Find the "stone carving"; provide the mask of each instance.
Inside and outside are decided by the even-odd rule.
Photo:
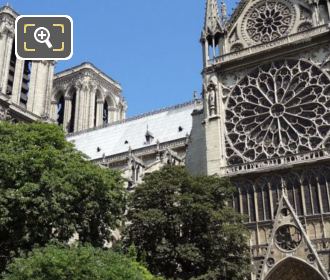
[[[243,49],[244,48],[242,44],[240,43],[236,43],[234,44],[233,44],[230,50],[232,52],[237,52]]]
[[[330,113],[329,109],[330,99],[330,77],[319,68],[308,61],[290,59],[277,61],[260,66],[245,77],[234,87],[227,101],[226,116],[227,142],[227,155],[229,164],[248,162],[312,151],[321,148],[330,130]]]
[[[289,33],[294,24],[295,18],[295,13],[294,8],[289,1],[262,1],[253,6],[247,13],[243,28],[249,39],[255,42],[268,42],[281,37]]]
[[[311,22],[304,22],[300,24],[298,28],[298,32],[301,32],[309,30],[313,28],[313,26]]]
[[[208,87],[207,90],[207,97],[209,109],[209,115],[211,116],[217,114],[216,105],[216,86],[211,82]]]
[[[282,226],[276,231],[275,236],[275,240],[277,245],[282,249],[287,251],[291,251],[296,249],[300,244],[302,240],[302,238],[301,231],[296,227],[292,225],[286,225]]]

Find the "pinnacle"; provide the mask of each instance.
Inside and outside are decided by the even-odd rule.
[[[218,32],[222,32],[223,30],[223,20],[222,20],[226,15],[226,6],[224,2],[222,0],[221,7],[221,18],[219,12],[218,1],[216,0],[207,0],[206,3],[206,10],[205,19],[204,30],[205,34],[209,34],[213,35]]]

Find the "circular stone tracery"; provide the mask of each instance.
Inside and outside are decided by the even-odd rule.
[[[275,104],[271,106],[270,111],[272,116],[275,117],[279,117],[284,115],[285,109],[284,105],[279,103],[275,103]]]
[[[294,24],[295,14],[293,6],[291,5],[289,1],[284,2],[282,1],[268,1],[266,2],[261,2],[252,7],[247,13],[245,21],[243,24],[243,29],[246,33],[249,38],[255,42],[268,42],[288,34]]]
[[[229,164],[234,164],[311,151],[321,147],[330,130],[330,81],[328,75],[310,62],[295,60],[283,60],[261,66],[242,79],[233,89],[227,101],[226,116],[227,142],[227,155]]]
[[[275,240],[277,245],[282,249],[287,251],[291,251],[296,249],[300,244],[302,240],[302,237],[301,232],[299,229],[292,225],[284,225],[277,230],[275,234]]]

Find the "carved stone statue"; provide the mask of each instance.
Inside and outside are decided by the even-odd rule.
[[[216,114],[217,114],[216,103],[216,86],[212,83],[208,86],[207,91],[208,104],[209,110],[209,115],[212,116]]]

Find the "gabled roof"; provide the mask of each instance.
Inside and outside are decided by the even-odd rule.
[[[197,101],[182,104],[128,119],[124,121],[112,124],[106,127],[87,132],[85,132],[75,135],[68,136],[67,139],[75,144],[76,148],[88,156],[91,160],[102,158],[103,153],[106,157],[128,152],[130,148],[135,150],[152,146],[157,145],[157,141],[164,143],[173,141],[185,138],[187,134],[190,134],[192,126],[192,113],[194,109],[200,109],[201,103]],[[146,138],[147,129],[154,137],[153,142],[147,143]]]

